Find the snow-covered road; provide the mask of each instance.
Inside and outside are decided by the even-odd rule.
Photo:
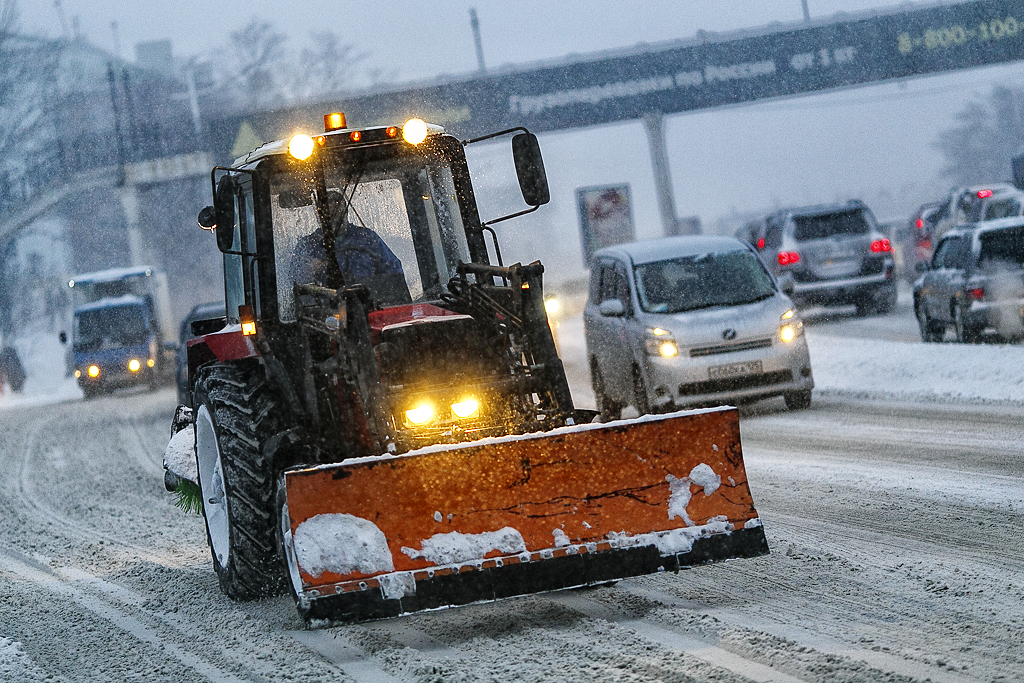
[[[779,399],[743,409],[741,427],[749,480],[773,552],[769,556],[619,582],[613,587],[529,597],[355,626],[303,632],[289,597],[244,604],[231,603],[217,589],[201,518],[180,513],[162,487],[160,459],[174,405],[172,390],[0,410],[0,680],[25,681],[711,681],[1024,681],[1024,559],[1024,460],[1021,456],[1024,349],[855,340],[812,327],[809,336],[818,388],[811,410],[788,413]],[[578,357],[582,344],[567,320],[559,340],[580,404],[589,400]],[[937,379],[914,384],[923,367]]]

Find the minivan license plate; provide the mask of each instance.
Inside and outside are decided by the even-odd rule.
[[[761,373],[763,372],[762,361],[756,360],[754,361],[715,366],[709,367],[709,379],[723,379]]]

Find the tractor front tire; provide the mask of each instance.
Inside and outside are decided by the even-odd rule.
[[[218,364],[202,369],[194,390],[196,450],[208,540],[221,590],[233,600],[251,600],[280,594],[286,586],[285,567],[277,547],[276,473],[263,454],[263,443],[282,428],[282,409],[259,365]]]

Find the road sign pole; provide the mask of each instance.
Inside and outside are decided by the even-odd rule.
[[[671,236],[679,234],[678,219],[676,215],[670,172],[663,125],[664,115],[659,112],[649,112],[642,117],[648,139],[652,163],[659,210],[663,226],[663,232],[665,236]]]

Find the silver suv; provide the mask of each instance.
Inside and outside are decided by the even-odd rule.
[[[896,305],[897,285],[894,275],[894,262],[890,240],[883,234],[870,210],[860,201],[854,200],[846,203],[787,209],[768,215],[755,242],[766,264],[785,287],[793,286],[791,298],[801,308],[811,305],[855,305],[859,315],[874,313],[886,314]]]
[[[731,403],[782,395],[790,409],[810,407],[813,384],[810,362],[802,324],[790,299],[784,295],[751,246],[730,236],[685,236],[618,245],[595,251],[588,302],[584,311],[586,346],[595,396],[604,419],[616,419],[625,405],[634,405],[640,413],[665,411],[683,407]]]

